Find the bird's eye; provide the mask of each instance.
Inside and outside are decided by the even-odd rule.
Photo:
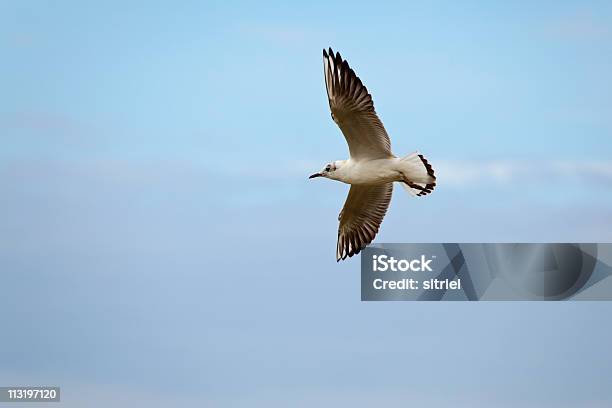
[[[331,170],[331,166],[329,165],[327,165],[325,169],[325,171],[329,172]]]

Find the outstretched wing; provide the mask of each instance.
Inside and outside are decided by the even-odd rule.
[[[385,215],[391,199],[393,187],[393,182],[379,185],[351,185],[347,199],[339,216],[339,225],[337,247],[337,261],[347,258],[359,253],[362,249],[374,239],[379,230],[380,225]]]
[[[351,158],[358,159],[366,158],[371,159],[392,157],[390,141],[386,131],[375,111],[372,98],[367,89],[339,53],[334,54],[330,47],[328,52],[323,49],[324,73],[329,103],[333,120],[338,124],[348,143]]]

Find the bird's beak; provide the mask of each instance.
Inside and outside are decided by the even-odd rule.
[[[321,177],[323,175],[320,173],[316,173],[311,175],[310,174],[309,179],[312,179],[317,177]]]

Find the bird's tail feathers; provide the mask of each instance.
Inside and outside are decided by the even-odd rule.
[[[401,172],[403,173],[404,179],[401,183],[404,188],[413,196],[421,196],[426,195],[432,192],[436,185],[436,177],[433,168],[423,156],[417,152],[415,152],[400,159],[401,167]]]

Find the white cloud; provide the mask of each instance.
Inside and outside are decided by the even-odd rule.
[[[612,183],[612,161],[574,161],[562,160],[554,161],[499,160],[495,161],[442,161],[433,164],[439,178],[444,181],[445,185],[460,187],[470,183],[480,183],[502,185],[518,182],[523,184],[546,183],[551,184],[571,182],[602,183],[600,182]]]
[[[545,31],[550,37],[568,40],[588,40],[609,39],[612,34],[612,26],[590,11],[581,11],[558,18],[548,23],[545,27]]]
[[[473,160],[430,160],[441,184],[451,188],[462,188],[467,184],[474,183],[496,186],[509,186],[519,181],[523,186],[534,185],[556,185],[569,182],[573,183],[580,182],[588,185],[606,183],[612,187],[612,161],[556,160],[543,161],[537,160],[502,159],[485,161]],[[317,162],[313,160],[299,159],[281,159],[268,166],[263,166],[252,163],[248,165],[244,163],[240,166],[235,166],[229,171],[230,175],[237,177],[247,177],[253,174],[253,168],[257,168],[258,177],[263,177],[271,181],[291,181],[297,178],[304,178],[323,167],[326,162]]]

